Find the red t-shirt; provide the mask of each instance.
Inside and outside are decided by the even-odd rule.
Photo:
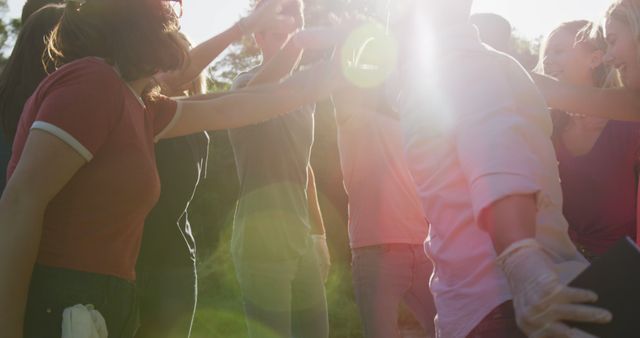
[[[84,58],[64,66],[44,80],[25,106],[14,142],[13,155],[8,168],[8,177],[12,175],[20,158],[30,129],[44,130],[61,139],[83,156],[87,161],[48,205],[44,218],[38,257],[38,264],[114,276],[135,281],[135,269],[145,217],[157,201],[160,191],[154,151],[154,138],[168,128],[178,114],[177,103],[165,97],[144,104],[120,77],[114,68],[98,58]],[[46,176],[46,167],[41,173]]]

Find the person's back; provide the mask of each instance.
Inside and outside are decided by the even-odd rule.
[[[334,94],[341,166],[344,179],[344,187],[348,196],[349,236],[352,253],[352,269],[354,290],[363,326],[364,336],[368,338],[386,338],[399,337],[397,321],[400,303],[404,303],[428,334],[433,334],[436,309],[427,283],[433,270],[433,265],[424,253],[423,244],[427,234],[428,226],[403,154],[402,133],[399,119],[378,101],[379,89],[348,91]]]
[[[542,98],[522,67],[509,56],[488,49],[481,44],[472,25],[461,25],[439,34],[432,64],[419,66],[420,79],[409,85],[409,99],[404,111],[403,120],[407,157],[426,214],[431,224],[429,239],[425,245],[428,255],[434,260],[436,272],[431,284],[438,310],[437,328],[443,337],[465,337],[491,312],[512,298],[508,281],[496,262],[496,253],[491,236],[478,221],[483,212],[496,201],[512,195],[536,194],[537,198],[536,239],[550,254],[551,259],[557,263],[565,263],[560,270],[565,283],[587,265],[568,238],[566,222],[562,216],[562,202],[555,156],[550,140],[551,122]]]
[[[240,187],[234,222],[234,233],[232,241],[232,251],[238,259],[270,259],[275,261],[295,256],[304,251],[309,243],[305,240],[310,230],[308,205],[306,196],[307,172],[314,133],[313,106],[305,106],[296,112],[256,125],[230,130],[229,134],[235,157]],[[258,69],[239,75],[234,84],[234,88],[243,88]]]
[[[314,138],[314,117],[315,105],[305,105],[273,120],[235,129],[229,130],[229,138],[234,152],[239,182],[239,198],[234,219],[231,243],[231,253],[242,295],[249,337],[256,338],[267,335],[276,337],[328,338],[328,317],[324,284],[328,272],[329,260],[324,227],[315,189],[315,180],[310,164],[311,149]],[[263,65],[241,75],[234,81],[233,90],[260,84],[273,62],[292,61],[291,70],[296,68],[300,54],[290,52],[289,35],[274,27],[258,32],[254,36],[263,56]],[[291,1],[281,13],[290,17],[302,28],[304,22],[302,1]],[[291,53],[297,58],[289,58]],[[258,7],[265,2],[258,2]]]

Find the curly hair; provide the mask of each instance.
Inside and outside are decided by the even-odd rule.
[[[86,0],[86,2],[68,1],[64,14],[60,22],[55,28],[48,42],[47,53],[49,60],[57,67],[72,61],[89,56],[100,57],[117,67],[125,81],[132,81],[152,76],[157,73],[180,69],[188,61],[188,50],[178,35],[179,26],[176,16],[167,5],[167,1],[157,0]]]

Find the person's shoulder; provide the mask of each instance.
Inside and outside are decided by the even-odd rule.
[[[44,82],[49,88],[54,87],[62,87],[72,85],[90,90],[90,89],[98,86],[102,88],[115,89],[124,85],[123,81],[120,77],[115,68],[102,59],[94,57],[87,57],[73,61],[62,66],[48,76]]]
[[[112,79],[121,79],[115,67],[111,65],[103,59],[95,57],[86,57],[71,62],[60,67],[54,74],[59,73],[75,73],[82,76],[99,76]]]
[[[482,49],[477,52],[473,67],[473,71],[477,76],[482,78],[481,82],[487,85],[495,85],[506,86],[512,91],[527,90],[525,91],[537,90],[533,81],[528,71],[512,56],[506,53],[494,49],[487,45],[483,45]]]

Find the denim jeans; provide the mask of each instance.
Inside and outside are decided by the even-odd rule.
[[[466,338],[526,338],[525,334],[521,332],[517,325],[512,301],[508,301],[497,307],[484,318],[472,331]]]
[[[433,298],[428,286],[429,279],[433,269],[432,263],[426,256],[422,245],[402,244],[386,244],[381,245],[358,248],[352,250],[352,259],[353,281],[356,298],[364,328],[364,337],[369,338],[394,338],[399,337],[397,324],[399,305],[404,302],[427,332],[433,335],[434,331],[434,319],[436,312]]]
[[[138,316],[134,283],[114,277],[58,268],[53,268],[35,265],[30,285],[24,327],[24,338],[60,338],[62,330],[62,315],[65,308],[80,304],[86,305],[91,304],[101,313],[105,320],[110,338],[133,338],[138,322]]]
[[[327,306],[324,285],[319,268],[317,256],[311,244],[302,256],[285,261],[271,262],[246,261],[234,259],[237,277],[241,288],[249,338],[327,338],[329,334]]]

